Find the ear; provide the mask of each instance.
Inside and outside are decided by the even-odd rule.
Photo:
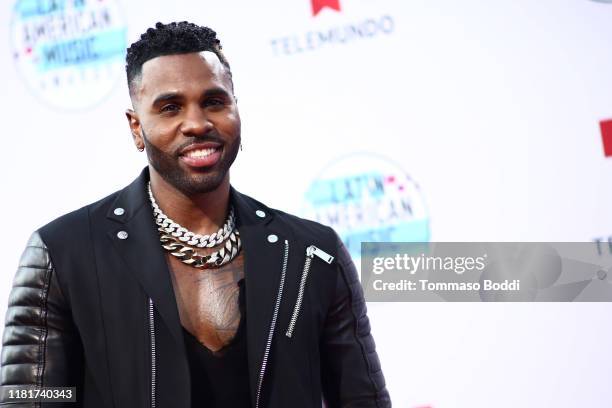
[[[145,146],[144,140],[142,134],[142,130],[140,121],[136,112],[131,109],[127,109],[125,113],[130,128],[134,143],[138,150],[142,151]]]

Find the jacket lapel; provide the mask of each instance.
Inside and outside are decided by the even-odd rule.
[[[153,302],[162,319],[179,345],[183,346],[183,339],[176,301],[168,267],[165,256],[158,237],[158,233],[146,192],[146,184],[148,180],[148,172],[146,168],[139,177],[121,192],[107,214],[109,218],[119,223],[108,232],[114,246],[128,266],[129,270],[140,283]],[[118,236],[122,231],[127,234],[127,238],[122,239]],[[123,214],[114,212],[119,208],[123,209]]]
[[[246,297],[247,330],[250,383],[253,406],[255,406],[256,395],[267,341],[270,333],[274,310],[279,290],[285,247],[285,241],[289,238],[286,232],[281,232],[277,227],[270,209],[239,193],[232,188],[231,193],[237,216],[237,226],[241,237],[244,254]],[[267,238],[272,235],[276,235],[277,239],[274,243]],[[280,330],[276,326],[275,333]]]

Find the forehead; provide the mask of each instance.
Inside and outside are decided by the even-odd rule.
[[[159,93],[171,91],[185,93],[190,91],[197,92],[212,87],[218,87],[225,88],[229,93],[231,89],[231,84],[228,72],[215,53],[210,51],[205,51],[194,53],[160,56],[147,61],[143,64],[137,92],[141,97],[151,97]]]

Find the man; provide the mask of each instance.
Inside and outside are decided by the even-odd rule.
[[[7,313],[2,352],[2,385],[75,386],[80,407],[320,407],[323,399],[329,407],[387,407],[391,405],[369,327],[364,300],[353,263],[337,235],[330,228],[269,208],[231,188],[228,172],[240,148],[240,122],[229,65],[221,51],[220,43],[212,29],[183,22],[166,25],[159,23],[128,48],[126,70],[133,107],[126,114],[137,150],[145,150],[150,164],[132,184],[106,198],[57,219],[32,234],[17,271]],[[3,387],[2,401],[10,401],[7,387]],[[24,403],[10,406],[35,406]]]

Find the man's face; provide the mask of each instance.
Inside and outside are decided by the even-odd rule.
[[[127,115],[135,142],[138,147],[145,147],[150,165],[164,180],[186,194],[210,192],[229,180],[229,169],[236,157],[240,144],[240,119],[233,92],[231,78],[215,53],[206,51],[199,53],[192,53],[157,57],[143,63],[141,77],[134,82],[132,95],[135,111],[128,110]]]

